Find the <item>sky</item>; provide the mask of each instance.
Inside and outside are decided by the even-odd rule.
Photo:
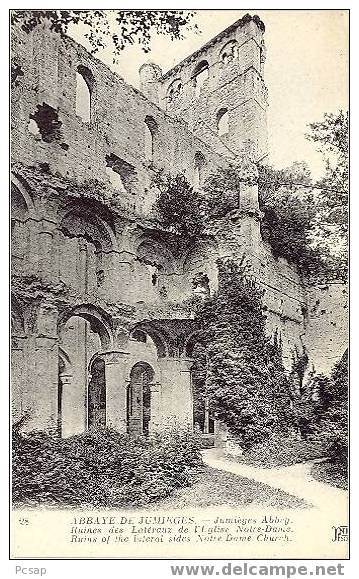
[[[305,139],[308,124],[322,119],[324,112],[335,112],[348,109],[348,13],[343,10],[259,10],[251,13],[257,13],[266,26],[265,39],[267,54],[264,76],[269,95],[268,120],[269,162],[278,168],[286,167],[297,161],[307,161],[315,180],[321,177],[324,167],[321,154],[316,151],[316,145]],[[199,31],[185,31],[185,39],[173,41],[168,37],[156,34],[151,43],[151,52],[146,54],[137,46],[129,46],[122,52],[118,65],[113,65],[111,49],[99,52],[96,56],[131,84],[139,89],[138,68],[146,61],[156,62],[164,72],[196,50],[221,31],[244,15],[248,11],[236,10],[198,10],[192,22],[197,24]],[[72,29],[70,33],[76,40],[86,44],[80,31]]]

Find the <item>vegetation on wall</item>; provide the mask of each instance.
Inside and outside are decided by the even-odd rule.
[[[222,259],[217,261],[219,272],[219,288],[217,294],[204,301],[197,311],[196,319],[200,327],[198,341],[201,348],[197,347],[197,374],[203,365],[205,347],[206,364],[205,391],[201,393],[209,398],[211,407],[218,419],[225,423],[236,437],[243,448],[247,448],[269,437],[272,432],[279,431],[283,434],[290,431],[292,422],[288,384],[282,362],[278,344],[270,342],[265,333],[265,318],[262,308],[262,293],[249,274],[244,259],[239,263],[229,259]]]
[[[296,263],[302,270],[308,268],[314,257],[313,252],[310,246],[313,223],[315,216],[315,209],[311,188],[300,188],[300,184],[310,186],[310,171],[304,163],[296,163],[291,167],[279,171],[268,165],[258,165],[258,172],[259,176],[258,183],[259,206],[264,215],[261,224],[261,232],[263,239],[269,243],[275,257],[283,257],[292,263]]]
[[[163,226],[170,229],[174,232],[188,238],[194,238],[199,237],[203,234],[205,225],[205,209],[202,195],[191,186],[183,174],[178,174],[174,176],[167,174],[161,169],[155,175],[153,181],[153,186],[157,187],[159,191],[159,195],[155,207],[161,222]]]

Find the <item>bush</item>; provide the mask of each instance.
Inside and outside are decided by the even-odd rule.
[[[37,504],[41,503],[68,506],[104,507],[141,506],[165,497],[179,487],[190,486],[193,472],[202,465],[199,437],[188,431],[173,430],[150,437],[133,437],[108,429],[91,429],[83,434],[66,439],[40,432],[22,434],[15,429],[13,436],[13,501],[17,504]]]
[[[348,475],[347,466],[342,463],[338,462],[325,461],[312,465],[311,474],[313,478],[320,481],[342,489],[348,489]]]
[[[267,440],[254,446],[249,450],[244,452],[239,461],[255,466],[269,468],[284,466],[289,466],[294,464],[311,460],[323,457],[323,448],[321,443],[317,440],[299,440],[293,437],[284,438],[277,435],[274,435]]]

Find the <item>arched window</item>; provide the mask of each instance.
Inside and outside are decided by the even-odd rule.
[[[218,135],[221,136],[229,133],[229,117],[227,108],[223,108],[218,111],[217,116],[217,127]]]
[[[195,154],[194,163],[194,171],[193,186],[194,190],[198,190],[200,186],[202,169],[205,164],[205,159],[204,155],[200,152],[197,151]]]
[[[233,40],[229,42],[221,49],[220,54],[220,59],[222,63],[226,65],[238,58],[238,51],[239,53],[238,43],[234,40]]]
[[[145,121],[146,128],[145,129],[145,156],[148,161],[153,161],[154,146],[154,142],[155,136],[158,130],[157,124],[153,117],[149,116],[146,116]]]
[[[138,342],[145,343],[147,342],[147,335],[144,331],[137,329],[133,331],[130,337]]]
[[[193,77],[195,88],[195,94],[198,98],[200,94],[204,83],[207,79],[209,75],[209,66],[207,61],[202,61],[196,66]]]
[[[76,114],[85,122],[91,122],[91,97],[94,84],[94,78],[92,72],[87,68],[81,65],[77,68],[76,77]]]
[[[167,94],[167,98],[168,102],[173,102],[179,97],[182,90],[182,84],[180,79],[175,79],[171,84],[168,89]]]

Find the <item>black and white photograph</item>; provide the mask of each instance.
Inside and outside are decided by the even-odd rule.
[[[211,9],[11,9],[11,216],[11,554],[13,558],[255,559],[348,559],[348,219],[349,9]]]

